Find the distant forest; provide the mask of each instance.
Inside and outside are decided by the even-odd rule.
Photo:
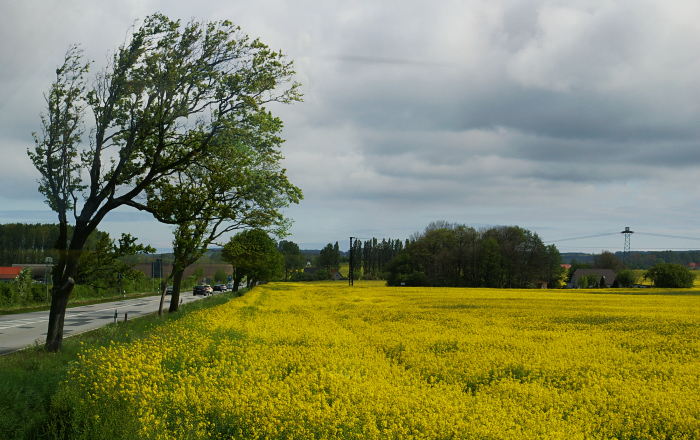
[[[14,264],[43,264],[46,257],[51,257],[57,262],[58,256],[54,246],[59,234],[59,226],[55,224],[34,224],[14,223],[12,224],[0,224],[0,266],[10,266]],[[156,258],[162,258],[165,263],[172,263],[173,253],[167,254],[146,255],[140,254],[126,256],[122,259],[128,263],[138,263],[149,262]],[[200,259],[199,263],[221,263],[220,249],[211,251]],[[88,240],[85,246],[86,250],[94,250],[103,231],[95,231]],[[72,227],[69,226],[69,236],[72,235]]]
[[[34,224],[15,223],[11,224],[0,224],[0,266],[10,266],[14,264],[44,264],[46,256],[57,260],[58,254],[54,247],[59,234],[59,226],[55,224]],[[90,237],[86,244],[86,249],[93,249],[98,241],[102,232],[96,231]],[[69,227],[69,236],[72,235],[72,227]]]
[[[0,266],[10,266],[13,264],[37,264],[44,263],[45,257],[49,256],[56,258],[58,253],[53,248],[59,234],[58,226],[53,224],[28,224],[16,223],[0,225]]]
[[[628,265],[630,269],[648,269],[659,263],[669,263],[680,264],[684,266],[689,266],[692,262],[700,266],[700,250],[678,251],[666,250],[664,251],[644,251],[630,252],[630,261]],[[565,263],[570,263],[574,259],[580,263],[592,263],[596,254],[578,253],[561,253],[562,258]],[[623,260],[623,252],[615,252],[615,255],[621,260]]]

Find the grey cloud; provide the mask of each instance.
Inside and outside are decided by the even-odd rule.
[[[25,152],[43,109],[42,95],[67,46],[78,41],[98,63],[123,40],[132,21],[160,8],[173,18],[232,18],[246,32],[296,58],[306,102],[272,110],[285,121],[283,152],[290,179],[303,188],[307,200],[289,210],[296,223],[292,240],[312,243],[334,241],[353,230],[368,235],[408,236],[438,217],[466,223],[539,225],[556,231],[571,223],[581,227],[606,221],[621,223],[641,217],[654,221],[692,224],[699,213],[693,180],[700,172],[696,151],[700,139],[697,62],[700,52],[699,12],[690,5],[655,1],[641,3],[630,0],[551,2],[546,0],[454,2],[307,2],[303,4],[206,1],[197,3],[117,1],[106,5],[80,0],[63,9],[29,1],[3,5],[0,11],[0,35],[13,42],[0,49],[0,146],[13,163],[0,164],[0,185],[7,191],[1,195],[41,198]],[[148,223],[125,211],[110,219],[110,227],[139,227]],[[607,207],[609,220],[589,211],[592,205]],[[615,207],[643,205],[644,209],[618,211]],[[159,241],[170,242],[169,230]]]

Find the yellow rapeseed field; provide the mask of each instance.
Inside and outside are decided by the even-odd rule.
[[[84,352],[54,402],[72,415],[77,437],[176,439],[222,438],[253,439],[700,439],[700,295],[618,294],[589,291],[410,288],[389,288],[375,282],[362,282],[350,287],[342,283],[278,283],[259,287],[220,307],[191,314],[156,331],[152,337],[133,343]]]

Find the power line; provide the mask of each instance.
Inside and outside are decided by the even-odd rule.
[[[569,241],[583,239],[600,237],[605,236],[618,235],[618,231],[613,233],[606,233],[594,235],[578,237],[561,239],[557,240],[551,240],[544,242],[547,243],[552,243],[565,241]]]
[[[644,235],[657,236],[657,237],[672,238],[682,239],[693,240],[700,240],[700,238],[691,237],[679,236],[663,234],[650,233],[640,232],[635,231],[636,233]]]

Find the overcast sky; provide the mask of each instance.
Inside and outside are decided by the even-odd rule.
[[[625,237],[618,233],[628,226],[633,230],[632,249],[700,249],[700,2],[667,0],[465,1],[264,1],[174,1],[114,0],[0,1],[0,222],[57,222],[37,190],[38,174],[26,154],[45,108],[44,96],[69,45],[78,42],[97,66],[126,38],[130,25],[157,10],[174,19],[231,20],[249,34],[292,58],[305,97],[302,103],[270,108],[285,121],[283,153],[290,180],[304,191],[304,200],[285,212],[295,221],[290,239],[304,248],[318,248],[337,240],[347,250],[349,236],[404,239],[436,219],[475,226],[518,225],[538,233],[546,243],[554,243],[562,251],[622,251]],[[161,249],[171,248],[172,230],[130,209],[110,214],[99,227],[117,236],[126,231]]]

